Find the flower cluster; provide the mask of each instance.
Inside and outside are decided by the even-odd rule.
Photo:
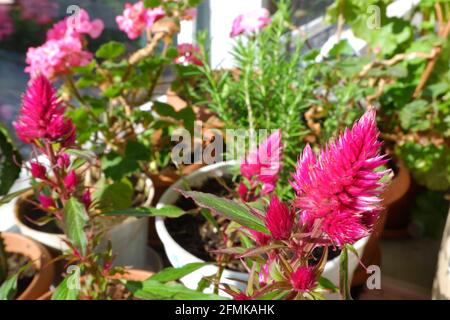
[[[232,26],[232,30],[230,34],[231,37],[235,37],[243,34],[254,33],[264,28],[271,22],[270,13],[266,8],[262,8],[257,10],[256,10],[237,16],[234,20]]]
[[[76,17],[68,17],[54,25],[47,33],[47,41],[42,45],[36,48],[29,48],[27,53],[26,62],[29,65],[25,68],[25,72],[29,73],[33,77],[41,74],[52,80],[58,75],[70,73],[73,67],[83,66],[89,63],[92,59],[93,55],[84,49],[84,36],[88,35],[93,38],[99,37],[104,27],[103,22],[98,19],[91,21],[88,14],[85,10],[81,9]]]
[[[160,7],[152,9],[147,9],[142,1],[138,1],[138,2],[134,4],[126,3],[125,8],[123,14],[116,17],[116,21],[119,27],[119,29],[125,32],[129,38],[133,40],[139,37],[147,28],[151,28],[154,23],[165,16],[164,10]]]
[[[202,66],[203,64],[199,57],[200,53],[200,50],[198,46],[192,44],[186,43],[182,43],[184,44],[179,44],[177,47],[178,53],[178,57],[173,61],[177,64],[185,65],[189,65],[193,64],[195,65]]]
[[[275,188],[281,168],[282,143],[281,138],[281,130],[277,130],[261,143],[258,148],[253,148],[243,160],[240,166],[240,171],[242,176],[247,181],[240,183],[238,192],[244,201],[252,201],[257,198],[271,193]],[[259,186],[261,190],[258,190]]]

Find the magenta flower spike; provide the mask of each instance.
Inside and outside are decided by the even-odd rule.
[[[30,170],[33,177],[38,179],[42,179],[42,180],[46,179],[46,168],[42,165],[38,163],[34,162],[31,162],[30,166],[31,166]]]
[[[73,191],[77,184],[78,180],[76,174],[74,170],[71,170],[64,179],[64,185],[68,190]]]
[[[295,207],[300,210],[300,219],[303,224],[310,226],[320,218],[320,228],[335,245],[352,244],[369,234],[382,208],[380,196],[385,184],[379,181],[390,170],[380,171],[375,170],[387,162],[386,157],[380,154],[381,142],[378,141],[379,132],[376,125],[375,110],[369,110],[354,125],[351,130],[346,129],[336,140],[328,144],[316,158],[310,147],[306,146],[300,158],[291,184],[296,192]]]
[[[292,230],[294,222],[294,216],[289,207],[285,204],[281,202],[277,196],[273,196],[268,207],[265,218],[265,224],[274,239],[279,240],[284,240],[288,239],[291,235]]]
[[[262,189],[259,196],[262,196],[271,193],[275,188],[282,165],[281,161],[282,155],[282,151],[281,130],[278,130],[273,133],[256,148],[250,151],[240,165],[240,171],[243,177],[249,181],[252,189],[254,189],[257,185],[261,185]],[[244,186],[240,186],[239,191],[241,198],[245,200],[245,191],[252,193],[253,190],[249,190]]]
[[[42,139],[51,142],[62,142],[66,147],[75,141],[75,128],[71,120],[64,118],[64,109],[58,102],[55,90],[51,85],[47,78],[41,75],[31,80],[27,90],[23,98],[23,102],[18,119],[13,125],[19,138],[26,143],[32,143],[36,140]]]
[[[304,293],[313,290],[317,285],[317,277],[313,267],[306,267],[302,266],[304,267],[300,267],[291,274],[290,279],[291,284],[293,289],[298,292]]]

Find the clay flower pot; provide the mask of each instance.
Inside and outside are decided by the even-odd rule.
[[[22,235],[13,233],[1,233],[2,236],[5,242],[6,251],[10,253],[17,253],[27,257],[32,261],[36,272],[31,282],[28,286],[16,299],[19,300],[34,300],[40,297],[44,293],[48,291],[50,286],[52,283],[54,275],[54,266],[51,262],[51,258],[50,254],[46,248],[40,244]]]
[[[154,273],[148,271],[135,269],[127,269],[125,274],[112,277],[112,279],[123,279],[131,281],[143,281],[147,279],[153,275]],[[53,292],[49,291],[46,292],[46,293],[40,296],[37,300],[51,300],[51,297]]]

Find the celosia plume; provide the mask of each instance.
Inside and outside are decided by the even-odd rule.
[[[289,207],[285,204],[281,202],[277,196],[273,196],[268,207],[265,218],[265,224],[274,239],[279,240],[287,240],[291,235],[292,230],[294,222],[294,216]]]
[[[374,110],[367,112],[356,122],[351,130],[346,129],[344,133],[333,142],[329,143],[320,153],[317,157],[308,145],[300,158],[291,183],[297,194],[294,204],[300,211],[301,223],[311,226],[319,218],[321,231],[325,233],[334,244],[341,245],[354,242],[369,234],[378,214],[381,209],[380,204],[381,200],[380,196],[384,185],[380,180],[388,171],[376,171],[376,169],[386,163],[387,159],[380,155],[381,142],[378,141],[379,132],[376,125]]]
[[[46,168],[42,165],[38,163],[35,162],[31,162],[30,166],[31,166],[30,170],[33,177],[39,179],[46,179]]]
[[[239,191],[241,198],[247,201],[251,201],[253,199],[248,199],[248,194],[252,194],[254,197],[255,188],[259,185],[263,186],[259,195],[260,196],[268,194],[274,190],[277,182],[279,173],[281,169],[282,146],[281,137],[281,130],[278,130],[273,133],[256,148],[250,151],[240,165],[240,171],[243,177],[248,180],[250,186],[249,190],[245,185],[241,184],[239,188]]]
[[[302,266],[293,272],[290,277],[290,281],[293,289],[298,292],[302,293],[310,291],[314,289],[317,285],[317,276],[313,267],[306,267]]]
[[[18,119],[14,124],[15,129],[19,138],[26,143],[32,143],[36,140],[42,139],[51,142],[60,142],[65,146],[69,146],[75,141],[75,128],[71,120],[64,117],[64,109],[59,103],[54,89],[48,80],[43,76],[39,76],[31,80],[24,96],[22,105]]]

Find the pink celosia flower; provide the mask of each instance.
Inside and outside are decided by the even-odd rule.
[[[233,22],[232,29],[230,36],[233,37],[240,35],[244,33],[253,33],[258,31],[262,29],[268,25],[271,21],[270,14],[268,10],[263,8],[257,10],[237,16]]]
[[[78,180],[76,174],[74,170],[71,170],[64,179],[64,185],[69,191],[73,191],[77,184]]]
[[[72,72],[73,67],[83,66],[89,64],[93,57],[92,53],[83,50],[83,45],[80,39],[73,37],[65,37],[58,40],[49,40],[41,46],[36,48],[29,48],[27,53],[26,62],[29,65],[25,68],[25,72],[29,73],[33,77],[39,74],[45,75],[47,78],[52,79],[56,76],[62,74],[67,74]]]
[[[194,64],[200,66],[204,65],[200,59],[199,60],[200,49],[195,45],[187,43],[183,43],[178,45],[177,48],[179,56],[173,61],[177,64],[187,65]]]
[[[57,157],[56,162],[59,168],[64,169],[68,168],[70,164],[70,157],[68,154],[64,153],[60,153]]]
[[[55,1],[43,0],[35,1],[37,0],[19,0],[18,2],[20,7],[20,11],[22,19],[27,20],[32,20],[39,24],[47,24],[51,22],[58,14],[58,10],[59,6]]]
[[[147,26],[147,21],[148,17],[147,14],[147,10],[144,5],[143,1],[139,1],[135,4],[125,3],[125,9],[123,14],[116,17],[116,21],[119,27],[119,29],[125,32],[129,38],[133,40],[139,37],[143,32]]]
[[[293,288],[295,290],[298,292],[307,292],[313,290],[317,285],[317,278],[313,267],[300,267],[292,273],[290,277],[290,281]]]
[[[270,236],[267,235],[261,232],[255,231],[256,230],[247,229],[250,234],[258,245],[260,246],[264,246],[268,244],[270,240]]]
[[[262,184],[262,189],[260,193],[260,196],[266,195],[274,190],[278,179],[278,175],[281,169],[281,157],[282,151],[281,134],[281,130],[277,130],[261,143],[259,147],[252,149],[242,162],[240,166],[240,171],[243,177],[247,179],[250,183],[250,188],[249,192],[253,192],[258,184]],[[240,186],[240,191],[244,191],[244,187]],[[246,197],[241,197],[245,200],[246,200]]]
[[[259,274],[259,282],[260,286],[264,286],[268,284],[271,280],[270,275],[270,269],[271,261],[269,261],[264,264],[261,267]]]
[[[52,142],[60,142],[65,146],[72,144],[75,138],[75,130],[72,121],[64,118],[64,108],[58,103],[56,93],[48,80],[43,76],[38,76],[30,81],[28,88],[23,98],[23,102],[18,119],[13,125],[19,138],[26,143],[31,143],[38,139],[43,139]]]
[[[87,190],[83,193],[82,197],[82,201],[86,209],[88,209],[90,206],[92,202],[91,195],[90,191],[88,190]]]
[[[42,165],[38,163],[34,162],[31,162],[30,166],[31,166],[30,170],[33,177],[38,179],[42,179],[42,180],[46,179],[46,168]]]
[[[53,198],[50,197],[42,194],[40,194],[38,198],[40,203],[42,206],[42,207],[46,209],[51,208],[55,208],[56,206],[54,201]]]
[[[294,222],[294,217],[293,213],[286,204],[282,203],[277,196],[273,196],[268,207],[265,218],[265,224],[268,229],[271,233],[272,237],[277,240],[284,240],[289,239],[292,229]]]
[[[98,38],[103,31],[104,27],[104,22],[100,19],[96,19],[91,21],[88,13],[85,9],[80,9],[76,16],[67,17],[64,19],[54,24],[52,28],[47,31],[47,40],[59,40],[68,37],[76,38],[80,39],[84,35],[88,35],[92,38]]]
[[[0,5],[0,40],[2,40],[6,38],[11,34],[14,32],[14,24],[12,19],[10,16],[10,7],[6,5]]]
[[[299,161],[291,183],[297,194],[294,205],[300,210],[301,221],[305,224],[311,226],[316,219],[320,219],[320,228],[334,244],[341,245],[354,242],[369,234],[380,210],[380,193],[385,185],[379,181],[388,171],[374,171],[386,163],[387,159],[379,154],[381,143],[377,140],[379,135],[375,119],[375,113],[372,109],[364,114],[351,130],[347,129],[338,139],[331,143],[316,157],[309,146],[306,146]]]

